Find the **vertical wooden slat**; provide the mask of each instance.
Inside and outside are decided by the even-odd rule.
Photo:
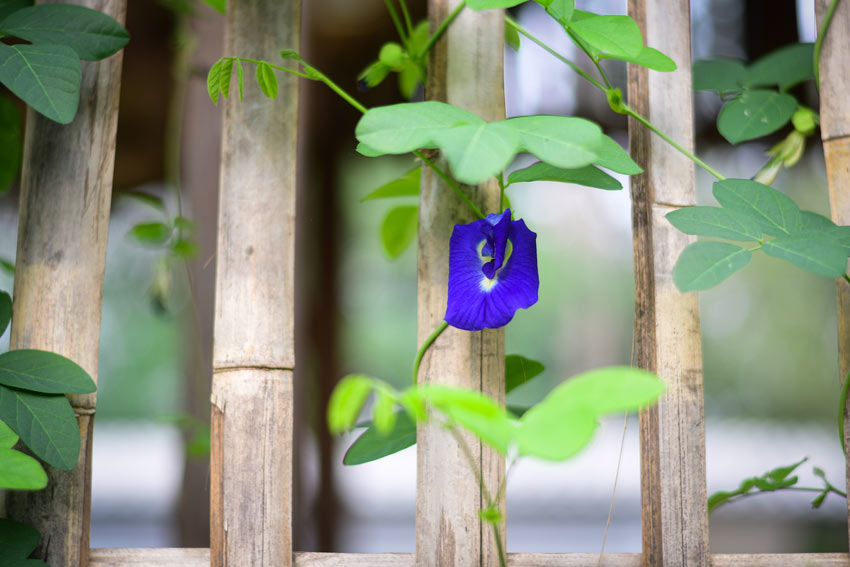
[[[489,527],[480,520],[477,512],[485,506],[477,480],[471,472],[460,447],[450,434],[436,428],[425,427],[418,430],[417,537],[416,565],[440,567],[498,565],[498,552]],[[473,12],[467,8],[454,22],[432,52],[426,94],[428,99],[445,101],[476,113],[489,121],[505,117],[503,81],[503,22],[501,11]],[[454,224],[470,222],[476,219],[467,206],[428,168],[424,168],[419,220],[418,288],[418,338],[421,343],[443,319],[446,310],[448,271],[448,243]],[[419,377],[420,383],[440,382],[482,391],[504,402],[504,332],[500,330],[469,332],[449,327],[431,348],[423,361]],[[504,459],[466,434],[465,439],[491,493],[495,494],[504,474]],[[498,212],[499,188],[494,182],[464,189],[485,213]],[[455,0],[429,0],[429,12],[432,31],[459,2]]]
[[[121,52],[101,62],[82,62],[81,100],[77,116],[70,125],[59,125],[29,109],[27,115],[19,216],[19,229],[14,287],[14,317],[10,339],[10,349],[34,348],[57,352],[77,362],[97,381],[102,294],[113,171],[122,56]],[[45,465],[50,485],[42,492],[8,492],[6,504],[8,516],[36,527],[42,536],[35,556],[55,567],[76,567],[88,565],[91,473],[91,439],[97,394],[69,396],[78,420],[82,443],[78,465],[71,471],[60,471]],[[123,23],[126,9],[125,0],[87,0],[76,3],[105,13]]]
[[[291,566],[292,382],[294,364],[293,281],[298,84],[293,76],[279,76],[279,94],[274,102],[263,96],[252,77],[254,69],[246,69],[244,101],[234,94],[224,102],[219,209],[218,263],[217,267],[212,402],[211,504],[211,564],[218,567]],[[280,49],[300,47],[300,0],[245,0],[228,4],[225,55],[275,60]]]
[[[709,565],[705,467],[705,449],[700,330],[697,294],[680,294],[672,280],[672,269],[680,252],[693,239],[677,231],[664,218],[665,214],[680,207],[695,204],[693,163],[635,121],[629,120],[631,153],[646,172],[632,178],[636,302],[635,323],[637,365],[658,373],[667,384],[667,393],[658,405],[641,413],[642,531],[645,566],[705,566]],[[629,104],[686,147],[693,149],[689,1],[629,0],[629,13],[643,29],[646,43],[673,57],[679,69],[673,73],[659,73],[629,64]]]
[[[824,146],[832,221],[840,225],[850,225],[850,107],[847,103],[847,93],[850,89],[850,65],[847,58],[850,53],[850,7],[846,1],[838,5],[822,48],[820,67],[820,102],[821,134]],[[838,279],[837,284],[839,354],[840,380],[844,380],[850,370],[850,285],[845,279]],[[816,0],[815,5],[819,30],[829,5],[829,0]],[[845,408],[845,443],[850,443],[850,413]],[[845,478],[850,487],[850,460]],[[848,517],[850,517],[850,503],[848,503]]]

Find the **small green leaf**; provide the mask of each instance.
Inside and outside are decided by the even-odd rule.
[[[244,91],[244,73],[241,60],[237,59],[236,64],[237,74],[237,78],[239,94],[240,101],[244,100],[243,99]]]
[[[21,164],[22,151],[21,116],[16,105],[9,97],[0,95],[0,148],[4,148],[0,155],[0,195],[6,192],[18,176]]]
[[[12,301],[10,295],[6,292],[0,290],[0,337],[3,336],[11,320],[12,312]]]
[[[806,462],[808,459],[807,457],[797,462],[787,466],[778,467],[767,472],[765,476],[774,481],[779,483],[785,481],[788,476],[802,464]]]
[[[716,508],[730,500],[730,499],[736,495],[736,493],[723,491],[719,491],[712,494],[708,499],[708,513],[711,514]]]
[[[223,63],[227,58],[222,57],[211,66],[207,76],[207,88],[209,96],[213,103],[217,105],[219,97],[221,80],[221,71]]]
[[[745,65],[741,61],[726,59],[716,59],[712,60],[702,60],[694,62],[692,75],[693,89],[699,91],[714,91],[722,94],[741,90],[741,82],[746,72]]]
[[[396,71],[400,70],[404,64],[406,56],[405,52],[401,45],[395,42],[388,42],[381,47],[378,58],[381,63]]]
[[[44,4],[18,10],[0,22],[0,32],[38,44],[64,45],[74,50],[82,60],[95,61],[111,56],[125,46],[129,40],[129,33],[116,20],[101,12],[86,7],[69,4]]]
[[[0,43],[0,81],[14,94],[19,97],[31,107],[48,118],[62,124],[69,124],[76,114],[79,102],[79,94],[81,79],[80,59],[75,51],[69,47],[61,45],[7,44]]]
[[[644,171],[613,138],[603,134],[601,140],[600,144],[595,150],[597,158],[592,162],[597,165],[625,175],[633,175],[642,173]]]
[[[39,542],[40,536],[37,530],[28,525],[20,523],[4,518],[0,518],[0,549],[3,553],[2,558],[5,561],[10,561],[25,560],[35,549]],[[38,567],[47,565],[39,561],[32,564],[33,565],[26,564],[26,567]],[[12,567],[17,567],[22,564],[12,563]]]
[[[421,172],[422,168],[418,166],[406,173],[401,177],[383,185],[374,190],[360,200],[363,202],[379,199],[401,197],[414,197],[419,195],[420,188]]]
[[[398,258],[415,239],[417,235],[418,219],[418,206],[399,206],[390,210],[381,225],[381,240],[387,254],[393,259]]]
[[[693,206],[683,208],[667,214],[665,218],[674,226],[683,233],[694,235],[711,236],[740,241],[759,241],[762,237],[762,231],[758,222],[750,216],[735,210],[706,206]]]
[[[616,15],[601,15],[575,10],[569,25],[569,29],[594,48],[612,55],[628,57],[638,57],[643,46],[643,41],[640,29],[635,21],[628,16]]]
[[[812,501],[812,507],[816,509],[820,507],[823,503],[829,492],[828,490],[824,490],[824,491],[817,495]]]
[[[813,474],[823,479],[827,478],[826,477],[826,473],[822,468],[818,467],[813,467]]]
[[[802,223],[802,216],[799,207],[788,197],[779,191],[766,185],[747,179],[727,179],[713,183],[713,195],[724,208],[737,211],[752,218],[758,222],[763,232],[772,236],[778,236],[798,231]]]
[[[814,77],[813,62],[814,43],[798,43],[784,46],[765,55],[750,65],[743,79],[743,84],[748,87],[767,86],[777,85],[781,91],[786,91],[791,87],[806,80]]]
[[[0,448],[10,449],[17,443],[19,436],[4,422],[0,420]]]
[[[833,235],[822,231],[812,231],[808,232],[800,232],[780,236],[764,244],[761,249],[768,255],[783,259],[809,272],[826,277],[840,277],[844,275],[847,265],[847,250],[835,242]]]
[[[406,411],[400,410],[395,413],[396,417],[392,429],[385,434],[379,433],[376,427],[371,424],[348,449],[343,460],[344,465],[357,465],[377,460],[400,451],[416,444],[416,424]]]
[[[528,382],[540,374],[545,370],[545,366],[538,361],[532,360],[520,355],[507,355],[505,361],[505,369],[506,373],[505,380],[505,390],[507,394],[520,386]]]
[[[358,86],[363,90],[376,87],[383,82],[390,72],[390,68],[380,61],[375,61],[361,71],[357,78],[358,80]]]
[[[723,242],[700,242],[691,243],[681,254],[673,269],[673,280],[680,291],[698,291],[708,289],[718,284],[735,272],[748,264],[752,256],[751,252],[738,246]]]
[[[520,148],[533,154],[541,160],[554,166],[568,169],[583,167],[595,162],[599,156],[598,150],[602,139],[601,129],[594,123],[581,118],[537,115],[512,118],[504,122],[518,134]]]
[[[10,276],[14,276],[15,268],[14,264],[10,260],[0,259],[0,269],[8,275]]]
[[[153,222],[151,223],[143,223],[135,225],[131,230],[129,234],[138,241],[145,244],[156,245],[161,245],[170,238],[172,231],[172,227],[162,222]]]
[[[789,122],[798,104],[793,96],[766,90],[746,90],[741,95],[724,105],[717,118],[717,126],[719,131],[727,141],[734,144],[760,137],[774,132]]]
[[[512,172],[507,180],[509,184],[522,182],[543,181],[552,181],[568,183],[609,190],[618,190],[623,188],[618,180],[597,168],[591,165],[575,169],[569,169],[559,168],[543,162],[538,162],[526,168]]]
[[[373,378],[360,374],[351,374],[343,378],[337,385],[333,391],[330,398],[327,411],[327,422],[329,431],[333,434],[341,433],[353,427],[362,408],[373,387]]]
[[[47,476],[43,468],[37,460],[21,452],[8,448],[0,448],[0,489],[11,490],[39,490],[45,488],[47,484]]]
[[[398,80],[399,90],[403,97],[408,100],[413,98],[418,86],[423,82],[424,76],[419,64],[412,60],[408,59],[402,68],[399,72]]]
[[[67,398],[63,395],[52,395],[29,392],[0,385],[0,419],[8,424],[35,455],[52,466],[64,470],[71,470],[77,463],[80,446],[80,435],[75,415]]]
[[[393,430],[397,416],[394,410],[395,404],[394,398],[387,392],[383,390],[376,390],[376,401],[374,406],[373,421],[375,427],[381,435],[385,435]]]
[[[256,74],[259,87],[267,97],[275,99],[278,91],[278,85],[274,70],[267,62],[261,62],[257,64]]]
[[[187,217],[178,215],[174,218],[173,223],[174,228],[182,231],[187,234],[191,234],[195,233],[196,229],[196,223]]]
[[[221,93],[225,98],[229,97],[230,88],[232,77],[232,73],[234,64],[234,60],[231,58],[227,58],[222,61],[221,67],[219,73],[219,89]]]
[[[195,241],[188,239],[179,239],[181,240],[176,240],[172,246],[172,251],[178,258],[189,259],[196,257],[199,252],[199,246]]]
[[[479,517],[485,522],[492,524],[497,524],[503,520],[504,516],[497,507],[492,507],[492,506],[478,511]]]
[[[19,349],[0,354],[0,384],[11,387],[49,394],[75,393],[79,394],[96,392],[96,385],[86,371],[69,359],[52,352],[37,350]]]
[[[662,72],[671,72],[677,69],[676,63],[669,57],[663,53],[653,48],[644,45],[637,56],[631,57],[619,55],[600,54],[600,58],[608,58],[620,60],[632,63],[654,70]]]

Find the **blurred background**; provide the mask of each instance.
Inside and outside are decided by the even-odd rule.
[[[209,546],[209,402],[220,114],[206,94],[206,71],[222,53],[224,18],[197,0],[129,2],[126,26],[132,38],[124,56],[112,217],[104,297],[97,420],[95,424],[92,547]],[[302,82],[297,288],[296,549],[329,551],[413,551],[415,542],[415,453],[413,448],[373,464],[343,468],[342,455],[354,437],[331,439],[324,428],[324,408],[334,383],[347,372],[364,372],[404,385],[416,348],[415,254],[412,248],[391,262],[381,246],[378,226],[393,202],[359,203],[362,196],[414,166],[411,158],[366,159],[354,152],[353,128],[359,114],[321,85]],[[834,283],[759,254],[749,267],[701,297],[706,399],[708,491],[736,488],[742,479],[809,457],[800,468],[802,486],[819,486],[811,465],[820,466],[834,485],[844,487],[844,462],[834,425],[839,393]],[[508,192],[515,211],[538,235],[541,287],[539,304],[518,314],[507,330],[507,353],[521,353],[546,364],[545,374],[511,394],[509,402],[528,406],[568,376],[599,365],[628,363],[631,349],[633,293],[629,190],[610,192],[556,183],[514,185]],[[623,434],[623,420],[605,421],[594,444],[576,459],[560,465],[520,462],[508,483],[508,551],[600,551]],[[810,508],[811,493],[757,495],[719,509],[711,518],[712,552],[847,551],[846,502],[832,495],[818,511]],[[367,92],[357,92],[357,74],[375,59],[382,42],[397,39],[381,0],[312,0],[304,3],[302,54],[368,106],[401,101],[393,79]],[[750,61],[786,43],[815,40],[812,0],[696,0],[692,2],[693,58],[730,57]],[[606,101],[533,44],[524,40],[519,51],[506,50],[507,114],[573,114],[591,118],[625,146],[626,120],[608,110]],[[717,133],[714,121],[721,101],[712,93],[696,93],[697,152],[727,176],[750,177],[768,160],[763,152],[787,132],[733,148]],[[173,217],[181,191],[184,214],[196,222],[199,252],[186,266],[157,247],[145,247],[127,236],[134,224],[162,220],[163,213],[125,194],[142,191],[162,198]],[[628,421],[614,515],[606,550],[640,551],[639,460],[636,419]],[[829,214],[823,159],[818,143],[811,143],[799,165],[781,172],[774,186],[788,193],[802,208]],[[561,30],[531,1],[512,11],[520,23],[573,60],[582,60]],[[15,259],[17,186],[0,200],[0,259]],[[603,13],[624,13],[624,1],[577,1],[579,7]],[[712,205],[711,179],[698,170],[699,200]],[[794,92],[806,105],[818,107],[811,81]],[[625,66],[609,61],[608,69],[625,93]],[[425,17],[424,0],[409,1],[416,20]],[[12,290],[12,275],[0,272],[0,289]],[[8,334],[0,339],[0,351],[8,347]]]

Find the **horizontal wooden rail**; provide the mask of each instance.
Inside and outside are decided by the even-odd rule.
[[[209,567],[209,549],[179,548],[95,549],[90,552],[90,567]],[[846,553],[828,553],[824,554],[714,554],[711,558],[711,567],[850,567],[850,556]],[[416,564],[414,554],[393,553],[381,554],[356,554],[297,552],[294,563],[295,567],[412,567]],[[535,553],[514,553],[508,555],[508,564],[513,567],[599,567],[599,554],[587,553],[553,554]],[[605,567],[641,567],[641,555],[636,553],[606,554],[601,565]]]

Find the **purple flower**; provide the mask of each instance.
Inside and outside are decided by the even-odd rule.
[[[509,209],[500,214],[491,214],[482,219],[463,225],[455,225],[450,241],[448,299],[445,321],[457,328],[472,331],[505,326],[512,318],[517,309],[529,307],[537,302],[539,282],[537,266],[536,234],[528,229],[522,220],[512,221]]]

